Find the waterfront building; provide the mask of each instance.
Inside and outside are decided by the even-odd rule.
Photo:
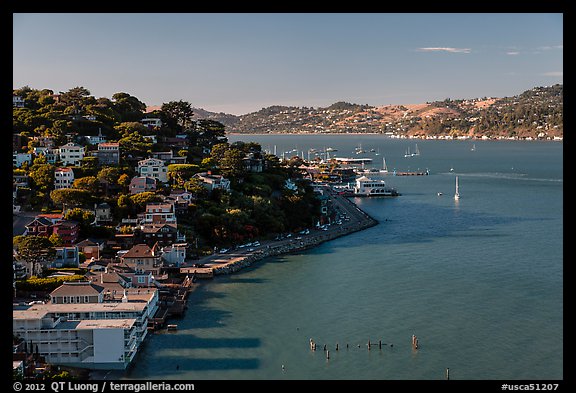
[[[136,244],[120,257],[120,261],[127,266],[138,272],[149,272],[156,276],[159,275],[162,264],[161,258],[159,254],[159,250],[155,247],[152,248],[146,244]]]
[[[163,247],[161,250],[161,257],[165,264],[172,265],[179,267],[185,262],[186,258],[186,253],[187,243],[175,243],[168,246]]]
[[[359,196],[394,196],[398,193],[393,189],[386,187],[384,180],[374,180],[369,178],[365,176],[360,176],[356,181],[354,187],[354,195]]]
[[[55,300],[45,304],[35,304],[24,309],[13,309],[13,334],[34,346],[49,364],[94,369],[125,369],[130,364],[147,335],[148,320],[152,318],[158,309],[158,292],[156,288],[136,289],[124,289],[121,301],[106,301],[108,293],[102,286],[87,282],[66,283],[51,293],[51,298]]]

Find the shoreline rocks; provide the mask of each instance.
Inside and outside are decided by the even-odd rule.
[[[221,266],[213,267],[213,274],[218,275],[231,274],[251,265],[256,262],[268,257],[281,255],[306,250],[317,246],[325,242],[356,232],[375,226],[379,222],[364,213],[365,217],[361,221],[354,223],[350,223],[343,225],[338,228],[329,230],[322,234],[318,234],[304,238],[300,240],[293,240],[289,243],[276,246],[270,246],[267,248],[253,252]]]

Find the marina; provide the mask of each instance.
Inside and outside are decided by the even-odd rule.
[[[355,205],[377,221],[378,225],[287,254],[270,256],[230,274],[218,274],[195,289],[176,331],[155,334],[148,340],[124,379],[376,379],[380,380],[539,379],[563,379],[562,308],[562,145],[553,143],[477,142],[472,159],[469,144],[439,142],[422,144],[419,166],[431,168],[429,176],[384,177],[403,194],[398,198],[348,198],[351,213]],[[379,146],[390,163],[403,155],[405,144],[377,144],[375,137],[364,137],[363,146]],[[330,146],[347,152],[359,143],[350,136],[331,138]],[[293,139],[269,136],[261,144],[294,145]],[[466,197],[454,202],[455,176]],[[418,337],[418,349],[412,348],[411,335]],[[316,345],[316,351],[310,350],[310,337]],[[325,146],[322,140],[309,146]],[[218,257],[224,265],[226,253]]]

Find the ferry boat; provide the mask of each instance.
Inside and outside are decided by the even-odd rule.
[[[364,196],[368,197],[375,196],[396,196],[400,195],[395,189],[387,187],[384,180],[376,180],[363,176],[358,178],[357,177],[353,190],[353,196]]]

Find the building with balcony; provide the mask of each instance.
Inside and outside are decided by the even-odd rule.
[[[31,344],[49,364],[92,369],[127,369],[147,335],[148,320],[152,319],[158,308],[158,291],[154,288],[125,289],[121,301],[117,302],[106,301],[108,293],[100,286],[87,282],[64,284],[51,293],[51,297],[56,300],[62,299],[62,303],[34,304],[26,309],[13,309],[13,334]]]

